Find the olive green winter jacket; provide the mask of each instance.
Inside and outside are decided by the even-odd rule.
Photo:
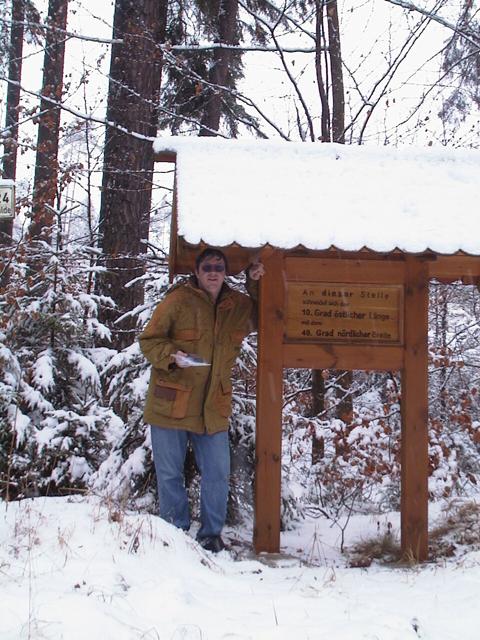
[[[207,293],[196,286],[195,278],[173,287],[156,307],[151,319],[139,337],[141,350],[152,366],[144,413],[144,420],[152,425],[182,429],[197,433],[214,433],[227,430],[231,407],[231,369],[239,352],[243,338],[253,330],[253,316],[254,304],[251,298],[231,288],[224,284],[215,305]],[[179,350],[199,356],[212,366],[177,367],[169,356]],[[254,287],[249,287],[254,296],[256,292]]]

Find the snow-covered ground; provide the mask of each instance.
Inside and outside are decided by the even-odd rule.
[[[227,529],[225,539],[243,542],[216,556],[201,550],[193,539],[154,516],[125,513],[93,497],[41,498],[0,505],[0,638],[4,640],[37,639],[94,640],[248,640],[292,640],[330,638],[337,640],[478,640],[480,636],[480,551],[470,551],[456,558],[411,568],[374,565],[367,569],[348,568],[338,549],[340,530],[321,520],[305,520],[293,531],[282,534],[282,555],[255,558],[249,551],[249,531]],[[386,527],[388,522],[398,529],[398,516],[354,516],[346,529],[346,544]]]

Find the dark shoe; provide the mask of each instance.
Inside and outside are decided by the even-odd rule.
[[[213,553],[218,553],[225,549],[225,545],[220,535],[216,536],[208,536],[198,539],[199,544],[201,545],[204,550],[209,551]]]

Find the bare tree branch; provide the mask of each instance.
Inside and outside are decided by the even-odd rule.
[[[444,79],[452,72],[454,68],[460,65],[464,60],[474,56],[478,55],[478,52],[473,52],[463,57],[448,68],[443,75],[439,78],[435,84],[430,86],[426,92],[424,93],[419,102],[409,115],[400,122],[396,124],[396,128],[404,125],[411,120],[411,119],[420,108],[425,102],[428,96],[433,92],[435,88],[439,86]],[[435,54],[432,58],[440,54],[445,50],[441,50]]]
[[[153,140],[155,139],[135,132],[129,131],[124,128],[113,123],[104,118],[99,118],[79,111],[61,102],[49,97],[43,95],[39,92],[33,91],[26,88],[18,83],[13,84],[18,84],[23,92],[36,97],[44,99],[44,101],[52,105],[52,107],[57,107],[83,120],[109,126],[117,129],[125,133],[142,140]],[[13,82],[3,75],[0,75],[0,80],[11,83]]]
[[[431,11],[418,6],[413,3],[406,0],[385,0],[385,1],[398,6],[409,11],[420,13],[430,20],[434,21],[452,31],[457,35],[468,41],[476,47],[480,47],[480,39],[479,34],[465,26],[460,27],[452,23],[438,15],[437,11],[439,7],[438,5]]]
[[[309,128],[310,138],[313,142],[315,139],[315,135],[313,125],[313,121],[309,111],[308,107],[296,81],[288,67],[282,48],[275,34],[275,30],[280,22],[282,15],[281,13],[277,22],[274,26],[270,24],[260,16],[256,15],[256,19],[260,21],[270,32],[271,37],[277,48],[277,51],[280,57],[284,70],[293,86],[295,91],[302,106]],[[247,5],[240,0],[239,5],[243,7],[247,11],[251,13]]]
[[[365,109],[370,108],[362,127],[358,143],[361,144],[366,127],[372,115],[374,110],[385,93],[393,78],[396,72],[408,55],[414,45],[428,26],[429,18],[424,17],[413,30],[398,52],[395,57],[386,70],[376,82],[366,97],[364,97],[364,101],[345,129],[345,133],[353,127]]]
[[[316,40],[315,33],[311,32],[307,30],[295,19],[290,16],[287,12],[285,8],[278,7],[275,3],[268,0],[265,0],[265,4],[271,9],[279,14],[282,18],[292,25],[301,32],[309,37],[314,41]],[[257,19],[258,15],[249,9],[249,14]]]
[[[190,78],[202,83],[204,85],[225,92],[229,92],[239,101],[255,110],[262,119],[266,122],[285,140],[289,140],[289,137],[281,130],[279,126],[268,117],[253,100],[235,90],[225,87],[213,84],[192,70],[188,66],[184,60],[180,60],[174,56],[166,54],[164,60],[180,71],[184,73]],[[264,138],[269,138],[262,131],[261,136]]]

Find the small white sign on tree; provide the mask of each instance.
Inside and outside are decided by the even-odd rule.
[[[13,181],[10,180],[6,181],[0,181],[0,219],[6,219],[13,218],[15,213],[15,185]]]

